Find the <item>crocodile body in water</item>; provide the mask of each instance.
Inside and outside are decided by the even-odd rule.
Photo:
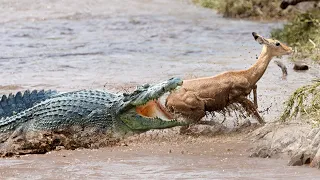
[[[61,93],[54,91],[27,91],[22,94],[20,92],[15,95],[3,96],[1,101],[0,116],[0,139],[1,147],[12,153],[18,149],[24,152],[18,151],[18,154],[46,152],[53,149],[57,146],[64,146],[68,148],[74,148],[83,146],[88,147],[106,137],[123,137],[124,135],[143,132],[152,129],[159,129],[172,127],[182,125],[182,123],[172,119],[161,107],[157,105],[157,99],[165,93],[173,90],[182,84],[182,80],[178,78],[172,78],[168,80],[154,85],[147,84],[139,87],[131,93],[122,93],[114,94],[106,91],[90,90],[83,90],[71,92]],[[45,150],[38,150],[43,146]]]

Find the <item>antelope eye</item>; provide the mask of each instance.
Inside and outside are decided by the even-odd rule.
[[[280,43],[278,42],[277,41],[276,46],[280,46]]]

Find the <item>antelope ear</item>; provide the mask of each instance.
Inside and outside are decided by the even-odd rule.
[[[260,44],[268,44],[268,41],[264,38],[255,32],[252,32],[252,34],[255,40]]]
[[[258,43],[262,45],[263,44],[267,44],[266,40],[262,37],[258,37],[256,40]]]

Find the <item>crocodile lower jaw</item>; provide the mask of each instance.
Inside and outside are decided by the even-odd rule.
[[[157,100],[153,100],[151,101],[150,101],[144,105],[136,107],[136,112],[140,115],[149,118],[153,118],[157,117],[161,119],[169,121],[169,120],[173,120],[173,115],[167,111],[165,107]]]

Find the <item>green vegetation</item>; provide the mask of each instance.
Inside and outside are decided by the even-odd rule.
[[[289,99],[286,103],[286,107],[284,112],[283,113],[280,118],[283,121],[287,121],[299,115],[306,117],[311,120],[313,121],[311,122],[317,125],[320,125],[320,78],[319,80],[315,80],[315,83],[298,88]]]
[[[320,61],[320,10],[316,9],[308,12],[297,15],[292,21],[285,25],[284,25],[283,29],[276,29],[271,32],[272,37],[273,37],[287,43],[291,46],[295,48],[297,52],[293,57],[294,59],[299,58],[299,59],[304,58],[309,58]]]
[[[290,7],[283,11],[280,7],[281,0],[193,0],[195,3],[207,8],[215,9],[225,17],[238,18],[244,18],[260,20],[281,19],[285,19],[292,16],[292,15],[296,14],[296,10]]]
[[[294,59],[298,58],[301,59],[306,58],[310,58],[315,60],[320,63],[320,13],[319,9],[316,9],[297,15],[292,21],[285,25],[284,25],[283,29],[276,29],[272,31],[271,35],[275,38],[287,42],[291,46],[297,51],[293,57]],[[286,103],[286,108],[284,112],[281,117],[281,120],[286,121],[299,114],[311,120],[312,123],[318,126],[320,125],[320,79],[315,81],[312,85],[309,85],[298,88]]]
[[[202,6],[206,8],[214,9],[219,11],[219,12],[223,11],[224,8],[226,3],[224,2],[226,1],[220,0],[193,0],[193,2]]]

